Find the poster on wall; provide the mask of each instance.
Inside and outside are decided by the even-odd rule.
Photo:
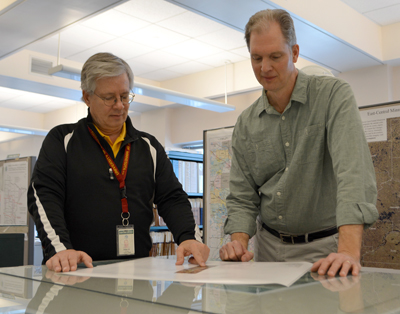
[[[378,194],[377,207],[379,214],[379,219],[372,227],[364,231],[361,255],[361,265],[369,267],[375,267],[400,269],[400,102],[377,105],[360,108],[360,113],[374,166],[376,175]]]

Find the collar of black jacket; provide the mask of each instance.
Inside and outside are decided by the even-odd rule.
[[[128,114],[126,121],[125,120],[126,126],[126,136],[124,141],[123,144],[133,141],[137,140],[140,136],[140,132],[134,127],[130,118]],[[93,119],[90,112],[90,108],[88,108],[87,122],[89,126],[94,131],[95,131],[97,135],[98,133],[94,125]]]

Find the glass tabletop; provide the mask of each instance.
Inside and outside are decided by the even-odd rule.
[[[69,276],[64,276],[47,270],[46,266],[20,266],[22,267],[0,268],[0,313],[55,313],[59,314],[68,313],[187,313],[214,313],[218,314],[255,313],[375,313],[400,313],[400,271],[368,268],[364,268],[360,276],[355,277],[349,276],[344,278],[319,276],[315,273],[307,273],[290,287],[275,285],[234,285],[191,283],[191,284],[177,282]]]

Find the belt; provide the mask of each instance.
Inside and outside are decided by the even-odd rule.
[[[338,231],[337,227],[334,227],[320,231],[303,235],[293,235],[282,233],[279,232],[269,227],[264,223],[262,223],[262,227],[276,237],[281,239],[282,243],[289,243],[293,244],[298,243],[306,243],[314,241],[314,240],[330,236],[336,234]]]

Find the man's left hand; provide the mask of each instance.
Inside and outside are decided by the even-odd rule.
[[[205,261],[206,262],[209,256],[210,249],[204,244],[196,240],[186,240],[179,245],[176,253],[177,257],[176,265],[182,265],[184,262],[184,257],[191,255],[193,257],[189,258],[189,262],[193,264],[197,264],[201,266],[206,266]]]
[[[321,259],[312,265],[311,272],[316,272],[317,271],[319,275],[327,275],[333,277],[339,272],[340,277],[345,277],[350,271],[353,276],[357,276],[361,268],[360,262],[347,254],[341,253],[331,253],[325,258]]]
[[[342,225],[339,230],[338,253],[332,253],[313,264],[311,271],[313,272],[318,271],[318,275],[327,275],[332,277],[339,273],[340,277],[345,277],[350,271],[353,276],[357,276],[361,270],[360,257],[361,243],[363,231],[363,225]]]

